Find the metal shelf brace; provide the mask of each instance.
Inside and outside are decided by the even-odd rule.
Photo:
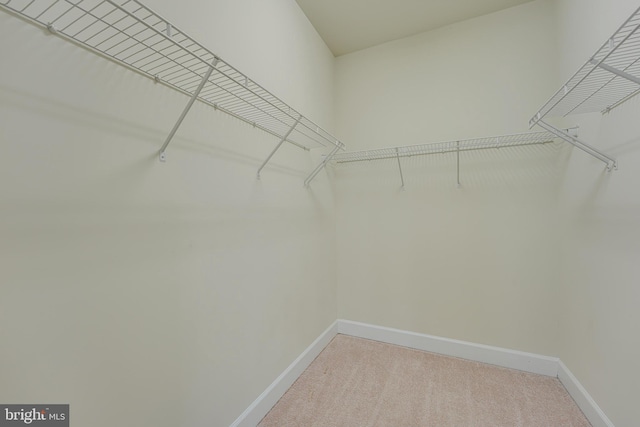
[[[306,150],[321,148],[333,150],[344,149],[344,145],[333,136],[175,26],[137,0],[0,0],[0,9],[10,14],[21,18],[90,51],[190,97],[189,101],[159,151],[160,161],[166,161],[166,150],[196,100],[204,103],[277,137],[280,141],[277,148],[285,142]]]
[[[572,114],[599,112],[606,113],[617,107],[640,92],[640,30],[640,8],[638,8],[600,48],[542,107],[529,122],[530,127],[537,125],[553,133],[560,138],[605,163],[608,171],[617,169],[618,165],[616,160],[592,146],[549,124],[544,118],[549,117],[565,117]]]

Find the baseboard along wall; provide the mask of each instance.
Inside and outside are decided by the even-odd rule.
[[[234,422],[230,427],[255,427],[286,392],[289,388],[338,333],[337,320],[328,328],[279,376],[274,381]]]
[[[571,396],[590,422],[593,427],[615,427],[613,424],[577,379],[566,366],[562,361],[559,361],[559,366],[558,377]]]
[[[549,357],[462,341],[411,332],[390,328],[343,320],[338,320],[338,333],[359,337],[401,346],[484,363],[548,376],[557,377],[558,371],[558,358]]]
[[[343,334],[405,347],[474,361],[558,378],[594,427],[615,427],[575,377],[559,358],[546,356],[434,336],[346,320],[338,320],[328,328],[257,398],[230,427],[255,427],[285,393],[288,389],[337,334]]]

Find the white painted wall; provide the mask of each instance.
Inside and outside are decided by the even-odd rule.
[[[637,306],[640,299],[640,265],[640,194],[637,183],[640,179],[640,125],[637,118],[640,111],[640,99],[634,98],[607,115],[594,114],[570,117],[567,122],[581,126],[580,132],[583,139],[618,159],[619,170],[610,174],[603,172],[600,162],[576,151],[568,164],[561,194],[560,214],[563,219],[563,249],[561,330],[564,337],[558,354],[617,427],[638,425],[640,413],[637,402],[640,391],[640,373],[637,362],[640,358],[639,312]],[[568,79],[613,33],[638,7],[637,1],[559,0],[557,4],[561,55],[559,64],[563,80]]]
[[[0,13],[0,320],[0,401],[10,403],[40,402],[71,403],[72,425],[111,426],[223,426],[231,423],[336,317],[333,196],[325,174],[320,174],[307,190],[302,181],[319,160],[319,153],[308,153],[290,145],[283,146],[257,182],[256,170],[277,142],[275,138],[203,105],[196,104],[168,150],[168,163],[158,163],[157,152],[188,98],[4,13]],[[145,2],[318,123],[332,128],[333,57],[293,0],[187,1],[149,0]]]
[[[294,0],[254,0],[228,1],[216,0],[179,2],[167,0],[151,0],[144,3],[169,19],[193,38],[206,42],[214,52],[309,118],[328,130],[333,129],[333,56]]]
[[[599,113],[566,118],[564,125],[580,125],[580,138],[619,158],[620,170],[607,175],[601,162],[565,145],[524,151],[478,154],[475,159],[462,157],[462,189],[455,189],[455,157],[450,156],[403,159],[406,191],[400,191],[400,179],[395,160],[357,164],[335,169],[338,215],[338,317],[561,357],[616,426],[636,425],[640,415],[635,401],[640,392],[638,323],[640,230],[639,194],[637,188],[640,139],[640,100],[633,99],[603,118]],[[562,0],[548,2],[540,1],[339,58],[336,65],[336,130],[354,150],[522,131],[530,116],[571,76],[638,6],[634,1]]]
[[[336,125],[342,139],[347,142],[350,150],[414,144],[426,142],[468,138],[526,131],[529,118],[546,96],[555,71],[552,53],[555,39],[552,1],[541,0],[491,14],[336,58]]]
[[[559,251],[557,243],[556,199],[559,175],[566,153],[562,146],[551,146],[462,154],[461,172],[462,188],[456,189],[455,155],[432,156],[402,160],[407,190],[401,191],[396,160],[355,164],[335,169],[338,225],[338,305],[340,318],[553,356],[558,346],[558,291]],[[555,57],[548,52],[555,40],[553,2],[537,1],[336,59],[336,109],[337,131],[355,150],[527,131],[528,119],[556,86]]]
[[[169,162],[160,166],[155,154],[187,98],[5,14],[0,14],[0,284],[0,402],[70,402],[75,423],[94,426],[133,425],[229,425],[335,317],[561,357],[617,426],[633,425],[640,416],[634,398],[639,395],[637,327],[639,214],[637,192],[638,100],[633,100],[602,119],[596,114],[572,119],[584,139],[620,158],[620,170],[607,176],[599,162],[561,145],[462,155],[462,189],[455,188],[455,160],[452,156],[403,159],[407,191],[401,191],[394,161],[335,168],[333,188],[322,173],[307,191],[301,182],[320,157],[285,145],[257,182],[254,173],[276,142],[273,138],[197,103],[169,150]],[[315,121],[333,129],[353,150],[524,131],[529,117],[636,7],[630,0],[542,0],[339,58],[333,71],[334,60],[293,0],[190,1],[146,0],[148,4]]]

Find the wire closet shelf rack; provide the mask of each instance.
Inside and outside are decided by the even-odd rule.
[[[388,159],[396,159],[403,189],[405,184],[403,171],[400,159],[406,157],[448,153],[456,153],[457,175],[457,185],[460,186],[460,152],[528,146],[553,142],[558,137],[552,132],[545,131],[543,132],[534,132],[487,137],[412,145],[340,153],[333,156],[332,163],[337,164]]]
[[[530,127],[538,125],[554,133],[559,137],[606,163],[608,170],[617,169],[617,161],[609,156],[550,125],[544,119],[548,117],[562,117],[574,114],[600,112],[604,114],[620,105],[640,92],[640,30],[640,8],[638,8],[608,40],[598,50],[539,110],[529,122]]]
[[[73,42],[187,95],[192,97],[160,150],[160,159],[164,161],[165,150],[196,99],[266,132],[280,139],[280,143],[261,167],[260,171],[282,143],[287,142],[307,150],[324,147],[331,148],[330,156],[345,146],[342,142],[278,98],[165,19],[136,0],[0,0],[0,7]]]

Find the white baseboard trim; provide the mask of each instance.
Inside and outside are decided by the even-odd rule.
[[[462,341],[417,333],[345,320],[338,320],[338,333],[359,337],[415,349],[436,353],[518,370],[554,377],[558,377],[558,358],[545,356]]]
[[[615,427],[567,367],[557,358],[434,336],[351,321],[339,319],[319,336],[238,418],[230,427],[255,427],[285,393],[288,389],[337,334],[342,334],[460,358],[469,360],[558,378],[594,427]]]
[[[230,427],[255,427],[270,410],[311,363],[337,334],[337,322],[335,322],[327,329],[271,384],[234,422]]]
[[[582,385],[561,360],[559,362],[559,368],[558,377],[561,382],[590,422],[593,427],[615,427]]]

